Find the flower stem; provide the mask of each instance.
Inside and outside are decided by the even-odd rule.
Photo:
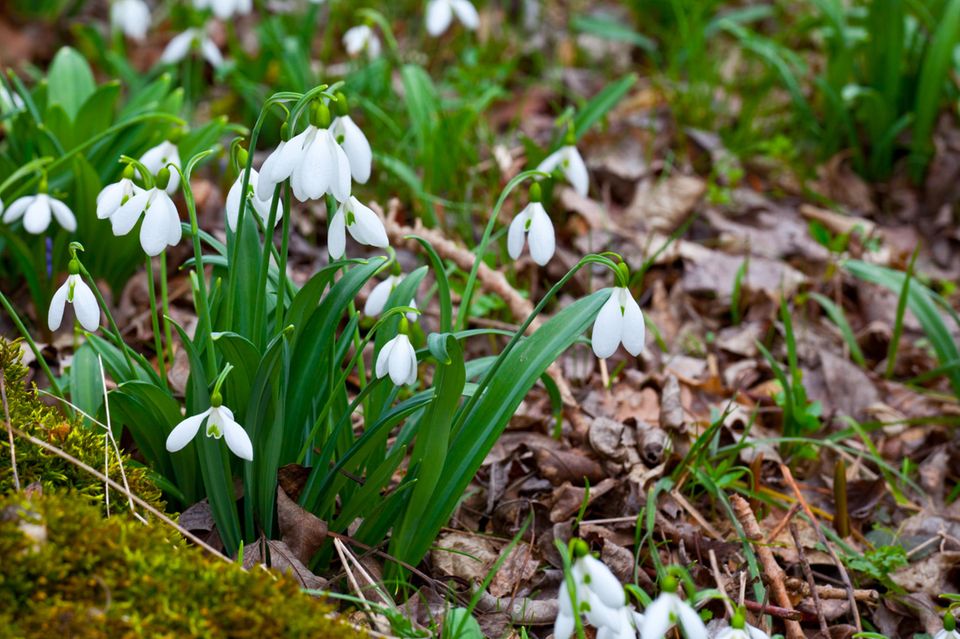
[[[168,273],[166,257],[166,250],[160,255],[160,265],[161,273],[160,284],[162,304],[164,336],[166,347],[166,354],[171,364],[174,358],[171,323],[169,319],[170,315],[168,289]]]
[[[80,273],[88,282],[99,304],[107,318],[119,350],[123,353],[129,371],[130,379],[134,379],[137,377],[133,362],[130,355],[129,348],[124,341],[121,334],[118,326],[105,300],[99,290],[93,278],[81,261],[80,264]]]
[[[159,313],[157,306],[155,289],[154,272],[151,256],[147,256],[145,260],[147,272],[147,285],[150,304],[152,328],[154,336],[155,349],[160,377],[165,387],[167,386],[165,356],[162,344]]]
[[[290,193],[290,188],[284,189],[284,207],[283,211],[281,248],[278,263],[278,278],[276,312],[275,330],[279,332],[284,326],[283,322],[285,314],[285,302],[287,290],[287,267],[289,244],[291,206]]]

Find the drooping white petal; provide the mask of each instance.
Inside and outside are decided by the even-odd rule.
[[[330,188],[336,167],[336,157],[331,146],[328,142],[331,138],[328,130],[311,126],[306,130],[308,134],[304,141],[303,149],[299,163],[294,169],[291,175],[291,184],[295,197],[302,202],[322,197]]]
[[[348,225],[351,236],[360,243],[380,248],[386,248],[390,243],[383,223],[379,216],[371,209],[360,202],[355,197],[349,196],[349,209],[353,214],[353,224]]]
[[[446,31],[449,27],[453,17],[452,10],[449,0],[431,0],[428,4],[426,10],[426,22],[427,30],[430,35],[435,37],[440,35]]]
[[[61,324],[68,295],[70,286],[69,277],[66,282],[57,289],[52,298],[48,312],[48,328],[52,331],[58,330]]]
[[[586,197],[588,193],[589,183],[589,175],[585,164],[578,150],[573,146],[567,146],[562,150],[564,153],[564,160],[562,164],[562,170],[567,179],[579,195]]]
[[[359,183],[364,184],[368,181],[371,173],[372,159],[372,151],[369,142],[361,130],[355,123],[350,116],[346,115],[336,118],[331,126],[338,138],[342,136],[341,146],[349,162],[350,172],[355,180]]]
[[[366,25],[359,25],[347,30],[343,37],[344,48],[350,56],[355,57],[365,52],[370,59],[375,58],[379,56],[381,52],[381,44],[379,38],[370,26]]]
[[[27,208],[24,214],[23,221],[23,226],[26,231],[32,234],[38,234],[44,232],[49,226],[52,214],[49,195],[42,193],[36,196]]]
[[[217,45],[208,37],[203,37],[200,42],[201,54],[208,63],[215,68],[220,68],[224,63],[224,59]]]
[[[752,639],[745,629],[735,628],[728,626],[720,631],[716,636],[715,639]]]
[[[477,10],[469,0],[450,0],[453,11],[463,26],[470,30],[476,30],[479,26],[479,16]]]
[[[36,196],[24,196],[14,201],[6,210],[3,215],[3,222],[8,223],[13,222],[22,217],[28,208],[36,198]]]
[[[167,64],[174,64],[183,60],[188,53],[196,36],[196,31],[193,29],[188,29],[173,38],[167,45],[160,56],[160,62]]]
[[[166,449],[170,452],[177,452],[186,446],[197,434],[201,425],[210,413],[212,409],[208,409],[198,414],[188,417],[179,423],[170,433],[166,441]]]
[[[548,155],[536,168],[537,171],[548,174],[552,173],[557,166],[563,161],[563,150],[561,149]]]
[[[124,195],[125,185],[123,179],[119,182],[108,185],[101,190],[97,197],[97,207],[96,214],[98,219],[106,219],[113,215],[121,206]]]
[[[253,452],[252,443],[247,433],[243,427],[233,419],[231,412],[229,416],[221,414],[223,426],[223,433],[228,447],[236,456],[249,461],[253,461]],[[221,407],[221,410],[226,407]]]
[[[624,309],[621,338],[625,349],[633,356],[638,356],[644,347],[645,337],[645,325],[642,311],[628,289],[621,288],[619,293],[621,305]]]
[[[333,135],[328,129],[322,143],[328,146],[329,152],[333,158],[333,172],[330,179],[329,191],[340,203],[350,197],[351,189],[351,167],[349,159],[343,149],[336,141]]]
[[[111,23],[114,28],[121,30],[128,37],[142,42],[150,25],[150,15],[149,8],[143,0],[117,0],[111,5],[110,12]]]
[[[261,175],[267,178],[271,195],[275,185],[290,177],[298,165],[302,163],[302,158],[304,151],[304,144],[310,132],[310,126],[304,131],[285,142],[281,142],[261,168]],[[265,200],[266,195],[263,191],[257,195]]]
[[[394,384],[399,386],[410,383],[411,371],[415,371],[416,363],[415,352],[411,361],[411,353],[413,349],[408,337],[404,334],[399,334],[393,340],[395,343],[390,355],[388,363],[388,369],[389,375]]]
[[[508,229],[507,245],[509,257],[515,260],[519,258],[522,252],[526,237],[526,225],[529,218],[529,206],[514,217]]]
[[[151,195],[156,189],[142,190],[129,199],[109,218],[111,222],[114,235],[119,236],[125,235],[131,231],[139,219],[141,214],[151,199]]]
[[[364,306],[364,314],[368,316],[375,316],[382,313],[390,294],[394,288],[399,283],[400,278],[391,275],[386,279],[376,285],[368,296]]]
[[[623,318],[619,303],[619,296],[615,288],[608,299],[601,308],[594,322],[591,337],[593,351],[598,358],[607,358],[613,355],[620,343],[622,334]]]
[[[531,256],[538,265],[543,266],[547,264],[555,252],[555,239],[554,228],[549,217],[541,203],[534,202],[528,205],[531,221],[528,233],[528,240]]]
[[[49,204],[53,214],[60,226],[69,232],[75,231],[77,226],[76,219],[72,211],[62,202],[54,198],[49,198]]]
[[[74,284],[73,305],[77,319],[83,328],[89,332],[94,332],[99,328],[100,322],[100,307],[94,294],[88,285],[78,276],[70,276],[75,277]]]
[[[679,619],[680,624],[687,639],[708,639],[708,634],[705,625],[700,617],[690,604],[686,602],[678,600],[676,605],[675,612]]]
[[[553,635],[555,639],[570,639],[575,631],[575,620],[572,615],[562,613],[557,615],[554,626]]]
[[[171,142],[165,140],[147,151],[141,156],[140,161],[155,177],[162,169],[171,166],[182,167],[177,146]],[[179,171],[169,168],[170,174],[167,185],[157,185],[171,195],[175,193],[179,185]]]
[[[342,203],[337,209],[332,219],[329,221],[327,237],[328,251],[332,259],[339,259],[344,256],[345,250],[346,233],[345,222],[345,215],[344,208],[347,203]]]
[[[408,375],[404,383],[406,385],[410,385],[415,383],[417,379],[417,359],[415,350],[408,340],[407,341],[406,355],[409,361],[407,366],[409,371]]]
[[[147,255],[154,256],[158,255],[169,245],[178,243],[182,233],[177,212],[175,206],[166,194],[157,189],[153,189],[153,196],[147,207],[140,233],[141,246]]]
[[[603,603],[603,602],[592,589],[585,587],[582,590],[582,596],[586,601],[588,605],[584,615],[589,623],[597,628],[605,627],[609,627],[615,631],[619,629],[619,607],[610,607]]]
[[[268,156],[261,167],[260,174],[256,190],[256,194],[258,198],[263,199],[270,197],[279,181],[272,180],[271,175],[276,171],[276,167],[283,151],[286,146],[286,141],[281,141],[275,149]]]
[[[625,606],[625,594],[622,584],[603,562],[588,554],[577,560],[583,563],[586,573],[589,577],[589,588],[600,600],[606,606],[610,608],[619,608]]]
[[[761,629],[746,623],[746,629],[749,636],[744,639],[770,639],[770,635]]]
[[[663,593],[655,600],[651,604],[644,612],[644,620],[640,630],[640,636],[644,639],[662,639],[673,624],[670,618],[673,606],[671,600],[667,597],[673,593]]]
[[[388,374],[389,370],[389,365],[392,353],[396,345],[396,338],[395,338],[388,341],[381,349],[378,355],[375,365],[375,374],[378,379],[382,378]]]

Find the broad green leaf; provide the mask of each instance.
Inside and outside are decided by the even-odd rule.
[[[69,47],[63,47],[58,51],[51,64],[47,78],[48,105],[58,104],[62,107],[71,120],[75,119],[83,104],[94,92],[96,87],[92,71],[84,57],[75,50]]]
[[[103,389],[100,369],[96,351],[88,343],[84,343],[75,351],[70,368],[70,391],[71,402],[87,414],[96,417],[103,404]],[[95,427],[90,421],[84,418],[87,427]]]

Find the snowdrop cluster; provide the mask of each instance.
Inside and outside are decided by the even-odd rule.
[[[148,188],[139,188],[133,181],[128,172],[118,183],[105,187],[97,197],[97,218],[110,220],[113,232],[117,237],[131,232],[143,215],[139,238],[144,252],[150,256],[157,256],[168,247],[178,244],[183,234],[178,211],[168,192],[169,183],[173,181],[175,173],[163,166]]]
[[[437,37],[447,31],[451,25],[454,15],[467,30],[476,30],[479,26],[479,16],[477,10],[469,0],[431,0],[427,3],[426,12],[426,25],[428,33],[432,36]]]

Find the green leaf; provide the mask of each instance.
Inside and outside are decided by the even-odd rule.
[[[477,620],[474,618],[466,608],[458,607],[449,610],[445,616],[443,626],[442,639],[483,639],[484,635]]]
[[[629,91],[637,81],[637,75],[630,73],[619,80],[608,85],[581,108],[574,119],[575,134],[578,139],[597,122],[616,106]]]
[[[85,342],[75,351],[70,368],[70,391],[71,402],[87,414],[96,417],[103,403],[103,389],[99,363],[96,352],[90,344]],[[92,422],[84,418],[87,427],[93,427]]]
[[[92,72],[85,58],[75,50],[69,47],[63,47],[58,51],[51,64],[47,78],[48,105],[58,104],[62,107],[71,120],[75,120],[84,102],[94,93],[96,86]]]
[[[571,25],[574,30],[593,35],[612,41],[625,42],[651,53],[657,51],[657,46],[654,41],[636,31],[623,22],[610,18],[588,15],[580,15],[573,18]]]
[[[814,292],[810,294],[813,299],[818,302],[830,318],[838,327],[850,351],[851,358],[862,367],[866,366],[865,358],[861,350],[850,325],[842,308],[836,305],[833,301],[818,293]]]

